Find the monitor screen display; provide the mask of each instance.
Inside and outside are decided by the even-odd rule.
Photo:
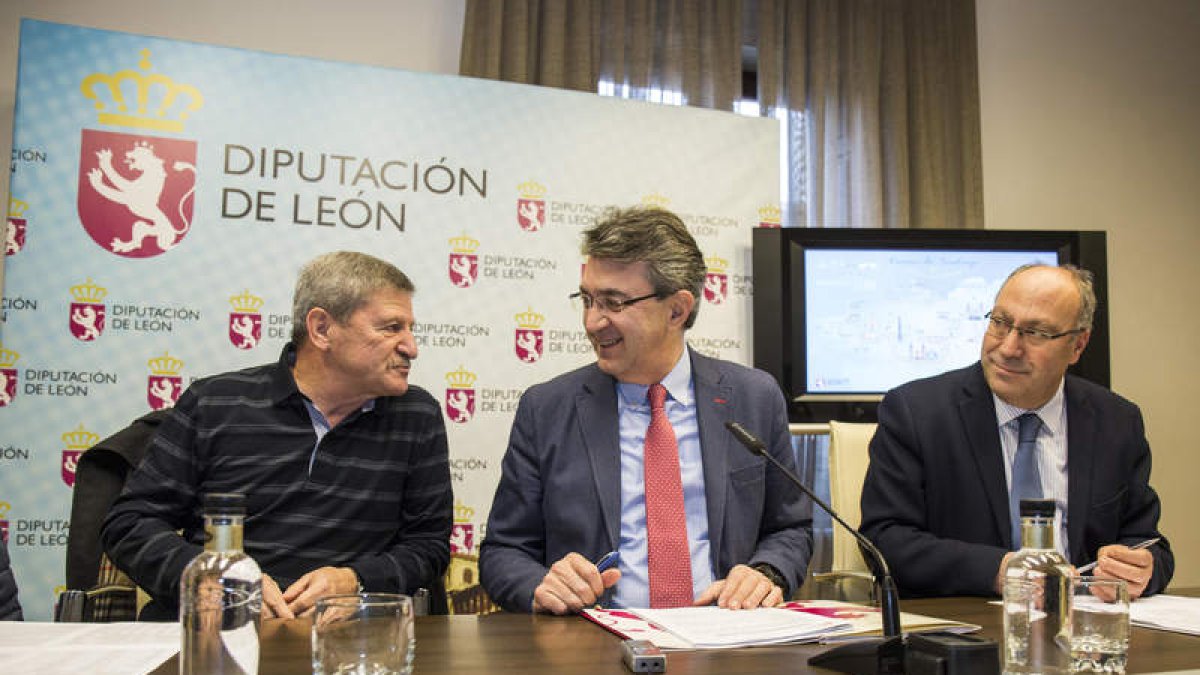
[[[1106,240],[1104,232],[1072,230],[887,229],[877,228],[758,228],[754,231],[752,256],[754,365],[774,376],[788,400],[792,422],[874,421],[878,403],[886,392],[906,382],[967,366],[978,360],[987,314],[1005,278],[1025,263],[1074,264],[1092,272],[1098,303],[1089,345],[1070,372],[1107,387],[1109,383]]]
[[[997,291],[1012,270],[1026,263],[1058,264],[1057,251],[945,250],[902,250],[845,248],[804,250],[806,395],[886,392],[899,384],[969,365],[979,358],[980,342],[986,322],[984,314],[990,310]]]

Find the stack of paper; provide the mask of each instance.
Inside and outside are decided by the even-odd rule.
[[[1130,606],[1130,616],[1132,625],[1193,635],[1200,635],[1200,599],[1166,595],[1158,595],[1136,600]]]
[[[180,625],[176,623],[74,623],[0,622],[0,661],[4,672],[37,673],[41,675],[75,675],[82,673],[105,675],[133,675],[150,672],[180,650]]]
[[[837,619],[789,611],[781,608],[761,608],[750,610],[726,610],[713,606],[666,609],[637,609],[636,614],[645,620],[680,638],[692,647],[702,649],[736,647],[811,641],[826,633],[846,628],[849,624]]]
[[[845,629],[822,635],[819,641],[823,643],[841,642],[866,637],[882,635],[882,615],[878,607],[860,605],[835,601],[819,600],[788,602],[781,607],[795,611],[834,617],[850,624]],[[963,634],[977,632],[982,628],[978,625],[916,614],[901,612],[901,629],[903,633],[944,632]]]
[[[585,617],[623,638],[648,640],[663,649],[721,648],[791,643],[844,641],[882,633],[882,621],[878,608],[833,601],[805,601],[788,603],[777,608],[749,610],[725,610],[714,607],[686,608],[661,610],[641,609],[614,610],[597,608],[584,610]],[[945,631],[964,633],[978,631],[979,626],[917,615],[902,613],[901,621],[904,632]]]

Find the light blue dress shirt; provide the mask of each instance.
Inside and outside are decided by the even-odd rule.
[[[1042,422],[1037,439],[1038,450],[1037,457],[1043,497],[1056,501],[1056,548],[1069,559],[1069,543],[1067,538],[1068,468],[1067,418],[1063,382],[1059,383],[1057,391],[1047,403],[1035,410],[1027,410],[1010,405],[993,394],[1000,433],[1001,444],[1005,459],[1004,465],[1007,485],[1010,491],[1012,484],[1012,465],[1018,443],[1017,418],[1027,412],[1037,413]]]
[[[621,482],[621,517],[619,551],[619,565],[622,575],[611,596],[613,607],[649,608],[648,557],[644,486],[644,440],[650,421],[650,407],[647,399],[648,385],[617,383],[619,423]],[[678,442],[693,581],[693,597],[698,597],[714,580],[710,551],[706,495],[696,407],[689,351],[685,348],[679,361],[662,382],[668,393],[665,409]]]
[[[310,418],[317,440],[310,454],[307,473],[311,477],[317,451],[321,441],[331,428],[330,424],[322,412],[305,396],[303,401]],[[360,408],[360,412],[366,412],[374,409],[375,405],[375,399],[370,399]]]

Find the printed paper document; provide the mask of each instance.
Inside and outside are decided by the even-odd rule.
[[[836,601],[811,600],[790,602],[769,610],[722,610],[712,607],[665,610],[585,608],[583,616],[622,638],[647,640],[663,649],[717,648],[804,642],[837,642],[882,634],[882,622],[878,608]],[[978,631],[980,626],[902,612],[901,622],[904,632],[945,631],[963,633]]]
[[[129,622],[105,623],[0,622],[0,659],[4,672],[46,675],[77,675],[81,673],[100,675],[136,675],[150,672],[180,650],[180,625],[176,623]]]

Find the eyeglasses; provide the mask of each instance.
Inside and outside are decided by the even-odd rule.
[[[1039,329],[1017,327],[1011,319],[993,316],[993,312],[989,312],[984,315],[989,321],[986,331],[991,336],[1001,339],[1006,338],[1014,329],[1025,342],[1032,346],[1038,346],[1066,336],[1083,332],[1085,328],[1078,328],[1057,333],[1052,333]]]
[[[577,300],[585,311],[597,306],[601,312],[612,314],[616,314],[621,312],[626,308],[632,305],[645,300],[659,297],[659,293],[651,293],[643,296],[627,299],[622,299],[611,296],[603,296],[595,297],[582,291],[578,291],[569,295],[569,298],[574,304]]]

